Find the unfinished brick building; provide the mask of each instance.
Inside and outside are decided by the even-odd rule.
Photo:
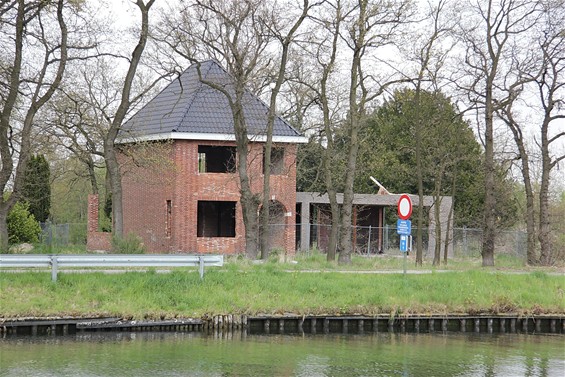
[[[124,225],[124,234],[133,233],[142,238],[149,252],[223,253],[245,253],[245,239],[239,188],[239,176],[236,170],[236,151],[232,110],[225,95],[201,81],[197,67],[193,65],[169,85],[125,123],[120,138],[125,153],[121,157],[122,170]],[[271,205],[274,209],[271,223],[275,224],[270,241],[271,247],[284,249],[286,253],[294,254],[295,248],[295,229],[296,173],[295,161],[297,144],[308,140],[278,116],[274,124],[271,172]],[[246,92],[244,104],[245,119],[249,136],[249,170],[253,192],[262,193],[264,143],[266,139],[267,106],[250,92]],[[202,80],[211,81],[231,90],[231,77],[216,61],[209,61],[199,64]]]

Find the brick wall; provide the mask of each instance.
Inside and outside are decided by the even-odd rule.
[[[177,251],[173,245],[173,225],[167,223],[173,219],[176,211],[173,191],[175,182],[176,169],[172,162],[173,148],[173,143],[156,143],[152,145],[143,145],[139,151],[132,149],[128,151],[128,156],[120,154],[120,164],[122,171],[123,206],[124,222],[124,235],[134,234],[142,238],[143,243],[149,252],[158,253],[167,253]],[[167,201],[171,201],[172,207],[172,214],[168,215]]]
[[[150,252],[219,253],[232,254],[245,252],[245,243],[243,219],[239,197],[239,177],[237,173],[198,173],[198,145],[212,145],[235,146],[234,142],[202,142],[186,140],[176,140],[167,147],[158,149],[162,156],[158,160],[171,162],[168,167],[164,164],[143,167],[128,163],[128,157],[122,156],[120,160],[123,167],[124,231],[134,233],[141,237]],[[296,145],[286,145],[283,175],[271,176],[271,199],[280,202],[284,207],[285,232],[282,236],[282,244],[288,254],[294,254],[295,248],[295,221],[296,184]],[[211,201],[236,201],[236,237],[197,237],[197,203],[202,200]],[[250,148],[249,168],[252,190],[261,194],[263,181],[262,166],[263,144],[252,144]],[[170,236],[166,236],[167,222],[167,200],[171,200],[172,210],[170,218]]]

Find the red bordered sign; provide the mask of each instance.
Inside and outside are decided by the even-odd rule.
[[[398,201],[398,217],[403,220],[408,220],[410,217],[412,213],[412,202],[410,198],[407,194],[402,194],[404,195],[401,195]]]

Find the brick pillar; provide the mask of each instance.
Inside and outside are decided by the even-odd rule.
[[[98,232],[99,216],[99,199],[98,195],[93,194],[89,194],[88,197],[87,228],[88,227],[87,231],[89,233]]]
[[[98,212],[99,202],[98,195],[92,195],[88,195],[87,234],[87,250],[95,250],[110,251],[112,250],[111,237],[111,233],[107,232],[99,232],[98,230],[99,210]]]

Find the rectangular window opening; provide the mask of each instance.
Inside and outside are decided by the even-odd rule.
[[[279,175],[283,174],[284,170],[284,148],[271,148],[271,154],[270,175]],[[264,148],[263,155],[263,175],[266,172],[265,167],[265,157],[266,151]]]
[[[197,228],[197,237],[235,237],[235,227],[236,223],[235,219],[236,207],[236,202],[220,201],[198,201]]]
[[[199,173],[234,173],[236,165],[236,148],[231,146],[214,146],[198,145],[198,169]]]

